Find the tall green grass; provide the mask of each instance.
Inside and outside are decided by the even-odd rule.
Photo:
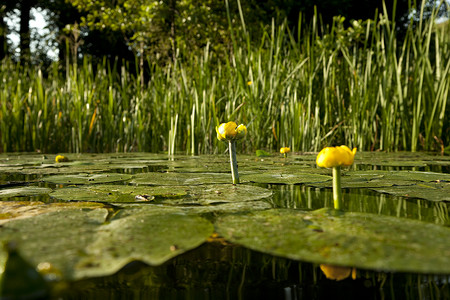
[[[176,61],[163,67],[154,63],[148,58],[147,67],[151,70],[148,81],[141,80],[142,72],[126,66],[109,65],[106,61],[94,67],[87,56],[79,65],[68,65],[64,74],[56,61],[49,70],[17,65],[6,59],[0,63],[0,151],[89,152],[142,151],[195,154],[216,153],[226,149],[216,138],[215,127],[221,122],[232,120],[247,124],[249,135],[239,146],[241,151],[251,152],[257,149],[276,150],[283,146],[290,146],[293,151],[317,151],[327,145],[344,144],[364,150],[439,150],[441,140],[449,144],[450,34],[450,23],[436,27],[434,13],[429,19],[412,22],[402,39],[398,38],[394,24],[384,11],[374,20],[356,21],[346,28],[342,18],[336,17],[331,25],[323,26],[316,15],[312,22],[307,24],[300,19],[295,35],[284,25],[270,24],[256,46],[250,43],[250,33],[242,26],[229,27],[234,41],[225,61],[218,60],[208,44],[202,56],[191,56],[186,49],[178,49]]]

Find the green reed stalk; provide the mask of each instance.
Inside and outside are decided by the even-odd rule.
[[[232,51],[218,55],[207,45],[201,55],[190,55],[186,47],[180,46],[174,61],[164,66],[148,60],[147,67],[152,75],[147,83],[142,81],[140,68],[131,68],[125,61],[120,67],[117,62],[110,64],[105,60],[95,66],[87,56],[78,64],[56,62],[47,70],[36,67],[23,67],[6,59],[0,63],[0,151],[86,152],[143,151],[174,153],[178,151],[190,154],[217,153],[225,150],[225,146],[217,141],[214,129],[221,120],[239,120],[255,132],[241,143],[242,151],[252,152],[258,149],[278,151],[279,147],[289,145],[293,151],[317,151],[327,144],[348,144],[363,150],[438,150],[437,140],[446,140],[445,128],[449,128],[448,103],[450,84],[450,23],[435,25],[436,11],[427,19],[423,18],[407,27],[404,39],[398,39],[394,24],[384,11],[373,20],[346,25],[338,16],[329,27],[322,25],[317,12],[309,24],[300,18],[297,35],[293,37],[286,24],[270,24],[257,43],[250,41],[250,29],[245,26],[245,16],[241,10],[238,16],[229,15]],[[240,25],[231,22],[233,18],[240,20]],[[65,65],[66,73],[59,72]],[[219,55],[227,58],[220,61]]]

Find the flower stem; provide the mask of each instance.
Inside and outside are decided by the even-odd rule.
[[[230,140],[229,143],[230,162],[231,166],[232,178],[233,184],[239,184],[239,178],[237,162],[236,155],[236,144],[234,140]]]
[[[342,200],[341,181],[341,167],[337,166],[339,167],[334,167],[332,168],[333,172],[333,192],[334,208],[338,210],[342,209]]]

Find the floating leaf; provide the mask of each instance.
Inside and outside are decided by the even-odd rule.
[[[101,276],[114,273],[128,263],[136,260],[152,265],[159,265],[180,254],[197,247],[204,242],[214,231],[213,225],[207,220],[197,216],[168,213],[154,213],[151,209],[147,211],[124,216],[118,215],[108,224],[103,226],[97,233],[94,242],[87,247],[87,256],[82,258],[76,267],[78,277],[86,277]]]
[[[344,174],[348,176],[364,178],[374,178],[390,180],[395,183],[397,181],[421,181],[425,182],[440,181],[450,181],[450,174],[431,172],[407,171],[392,171],[370,170],[365,171],[350,171]]]
[[[231,185],[231,174],[211,173],[177,173],[173,172],[163,173],[154,172],[150,172],[136,175],[131,182],[133,184],[160,185],[200,185],[205,184],[226,183]]]
[[[74,267],[80,258],[80,254],[84,253],[86,248],[94,239],[94,233],[98,227],[102,225],[105,220],[108,213],[106,209],[61,209],[63,210],[38,215],[30,218],[12,220],[2,225],[2,230],[0,236],[0,241],[15,241],[23,257],[33,265],[36,266],[40,263],[47,262],[55,266],[56,269],[60,271],[63,277],[67,279],[74,279],[78,276]]]
[[[333,180],[331,176],[316,174],[306,173],[292,173],[285,171],[281,170],[277,170],[273,171],[269,169],[268,171],[259,173],[258,174],[244,175],[241,176],[242,180],[247,181],[258,183],[277,184],[303,184],[319,182],[329,181]]]
[[[57,189],[50,194],[51,197],[67,201],[98,201],[118,203],[149,201],[157,201],[160,203],[175,205],[205,205],[234,202],[252,201],[270,197],[273,193],[268,189],[245,185],[234,185],[223,185],[183,186],[148,186],[114,185],[95,185],[84,187],[72,187]]]
[[[32,217],[38,215],[51,212],[57,211],[66,208],[75,208],[79,209],[86,208],[105,208],[103,204],[99,203],[88,202],[54,203],[45,203],[37,201],[7,201],[3,202],[0,202],[0,224],[3,224],[12,220]]]
[[[125,181],[131,179],[132,175],[113,173],[88,174],[83,173],[82,174],[72,175],[58,175],[46,177],[42,180],[49,182],[60,184],[89,184],[108,183],[112,182]]]
[[[385,193],[404,197],[425,199],[431,201],[450,201],[450,183],[426,183],[420,184],[421,183],[408,186],[396,186],[380,188],[374,188],[372,189],[380,193]]]
[[[233,242],[255,250],[274,255],[303,261],[378,270],[406,272],[441,273],[450,274],[450,228],[433,224],[408,219],[361,213],[344,213],[326,209],[312,212],[304,212],[296,210],[273,209],[251,213],[223,216],[217,221],[216,226],[218,233]]]
[[[256,156],[259,157],[270,157],[271,155],[272,154],[266,151],[262,150],[257,149],[259,150],[256,150]]]
[[[27,196],[31,196],[42,195],[50,193],[52,190],[49,188],[30,186],[25,186],[27,187],[23,187],[4,189],[0,190],[0,198],[20,197]]]
[[[127,209],[131,213],[119,214],[114,217],[106,224],[104,223],[108,213],[106,209],[74,209],[66,208],[24,219],[12,220],[4,224],[0,233],[0,241],[6,241],[15,240],[24,258],[35,266],[44,262],[52,265],[61,275],[63,279],[72,280],[95,276],[104,276],[112,274],[128,263],[137,260],[153,265],[161,264],[173,257],[198,246],[205,241],[214,231],[213,225],[205,219],[197,216],[181,214],[179,210],[149,207],[140,210]]]

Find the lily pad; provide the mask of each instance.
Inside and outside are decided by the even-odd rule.
[[[93,241],[96,229],[103,224],[108,213],[106,209],[90,209],[86,210],[78,209],[62,209],[64,210],[42,214],[29,218],[13,220],[3,224],[0,236],[0,241],[15,241],[22,256],[34,266],[44,262],[49,263],[62,274],[65,279],[74,279],[78,277],[77,272],[74,267],[80,258],[80,254],[84,252],[86,247]]]
[[[105,224],[108,213],[107,209],[64,209],[35,216],[30,218],[13,220],[4,223],[0,235],[0,241],[16,241],[24,258],[35,266],[41,263],[49,263],[65,280],[75,280],[95,276],[104,276],[112,274],[128,263],[137,260],[153,265],[159,265],[173,257],[198,246],[205,241],[214,231],[213,225],[205,219],[198,216],[177,213],[172,210],[164,211],[160,208],[155,208],[140,211],[134,214],[118,214]]]
[[[207,220],[197,216],[168,213],[162,213],[156,214],[150,210],[146,213],[139,213],[123,217],[119,214],[110,223],[103,226],[96,234],[93,242],[86,248],[87,256],[81,259],[77,266],[79,277],[91,277],[114,273],[127,264],[133,261],[141,261],[150,265],[159,265],[178,255],[196,247],[203,243],[214,231],[213,225]]]
[[[232,180],[231,177],[231,173],[227,174],[223,173],[179,173],[173,172],[163,173],[153,172],[136,174],[131,183],[134,184],[159,185],[198,185],[207,184],[226,183],[231,184]]]
[[[132,178],[131,175],[115,173],[109,173],[91,174],[81,173],[83,174],[71,175],[58,175],[46,177],[43,180],[47,182],[50,182],[58,184],[90,184],[109,183],[113,182],[126,181]]]
[[[103,204],[90,202],[81,202],[66,204],[68,203],[45,203],[38,201],[4,201],[0,203],[0,224],[3,224],[12,220],[32,217],[38,215],[51,212],[58,211],[65,208],[75,208],[79,209],[86,208],[105,208]]]
[[[380,188],[373,188],[376,192],[411,198],[416,198],[425,199],[431,201],[450,201],[450,183],[421,183],[408,186],[396,186]]]
[[[420,181],[424,182],[441,181],[450,181],[450,174],[442,173],[430,172],[408,171],[392,171],[370,170],[365,171],[350,171],[344,174],[348,176],[354,176],[364,178],[374,178],[390,180],[394,182],[399,181]]]
[[[146,186],[109,185],[108,185],[91,185],[84,187],[70,187],[58,189],[48,195],[51,197],[65,201],[94,201],[119,203],[134,202],[141,202],[152,201],[156,199],[179,198],[187,195],[186,186],[178,187],[156,186],[152,187]]]
[[[306,173],[292,173],[285,171],[275,170],[277,171],[268,171],[250,175],[241,175],[242,180],[258,183],[275,184],[304,184],[320,182],[331,181],[332,177],[331,176],[316,174]]]
[[[4,189],[0,190],[0,198],[20,197],[27,196],[31,196],[42,195],[50,193],[52,190],[49,188],[30,186],[25,186],[27,187],[23,187]]]
[[[310,212],[282,209],[268,210],[245,214],[239,214],[224,216],[218,219],[216,226],[218,233],[233,242],[255,250],[270,254],[308,262],[329,264],[367,269],[388,271],[450,274],[450,228],[433,224],[407,219],[362,213],[344,213],[326,209]]]
[[[159,203],[175,205],[206,205],[224,203],[250,201],[258,200],[270,197],[273,193],[268,189],[240,184],[236,186],[230,185],[174,186],[143,186],[121,185],[93,185],[85,187],[72,187],[57,189],[48,195],[54,198],[66,201],[98,201],[116,203],[157,201]]]

